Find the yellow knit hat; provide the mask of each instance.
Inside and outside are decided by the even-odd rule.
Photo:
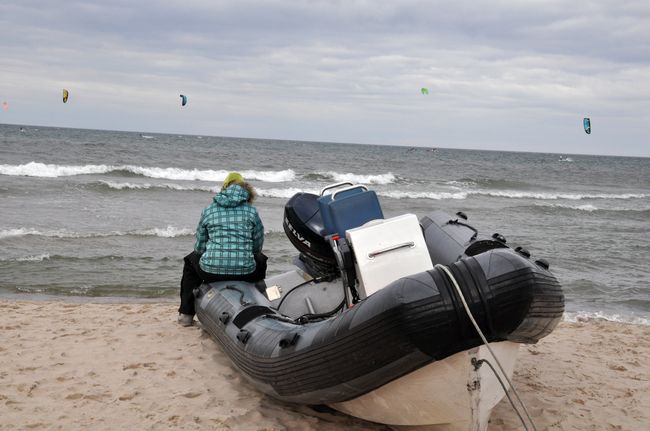
[[[226,177],[223,183],[222,190],[225,189],[234,182],[244,183],[244,179],[240,173],[236,172],[230,172]]]

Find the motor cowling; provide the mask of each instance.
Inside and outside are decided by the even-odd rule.
[[[293,245],[308,259],[312,259],[320,266],[332,267],[333,269],[337,268],[335,256],[327,239],[317,199],[318,195],[307,193],[298,193],[291,197],[285,206],[283,221],[283,228],[287,236]]]

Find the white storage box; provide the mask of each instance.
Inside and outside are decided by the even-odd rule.
[[[433,267],[418,219],[414,214],[406,214],[388,219],[374,220],[360,227],[347,230],[346,238],[352,247],[356,261],[355,266],[360,285],[359,290],[360,297],[364,298],[381,289],[390,283],[402,277],[432,269]]]

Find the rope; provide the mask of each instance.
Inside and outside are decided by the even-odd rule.
[[[455,278],[447,266],[436,264],[435,267],[443,270],[454,286],[463,304],[465,310],[469,318],[482,340],[484,344],[488,349],[513,392],[519,403],[523,409],[534,431],[537,431],[534,423],[522,400],[521,400],[512,383],[509,379],[503,367],[496,356],[472,314],[459,286]],[[513,404],[513,407],[519,416],[525,429],[529,430],[519,412]],[[500,381],[499,376],[495,374]],[[504,389],[507,395],[508,391]],[[495,370],[490,365],[493,371]]]

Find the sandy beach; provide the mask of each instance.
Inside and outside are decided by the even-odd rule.
[[[360,421],[341,414],[318,412],[308,407],[284,404],[259,393],[240,376],[217,346],[198,326],[183,328],[176,324],[176,305],[172,303],[127,303],[123,304],[20,301],[0,299],[0,430],[136,429],[143,430],[173,429],[204,430],[389,430],[386,426]],[[562,323],[555,332],[536,345],[522,346],[514,381],[539,430],[645,430],[650,428],[650,326],[629,325],[597,320],[575,323]],[[489,430],[519,430],[522,426],[505,398],[493,412]]]

